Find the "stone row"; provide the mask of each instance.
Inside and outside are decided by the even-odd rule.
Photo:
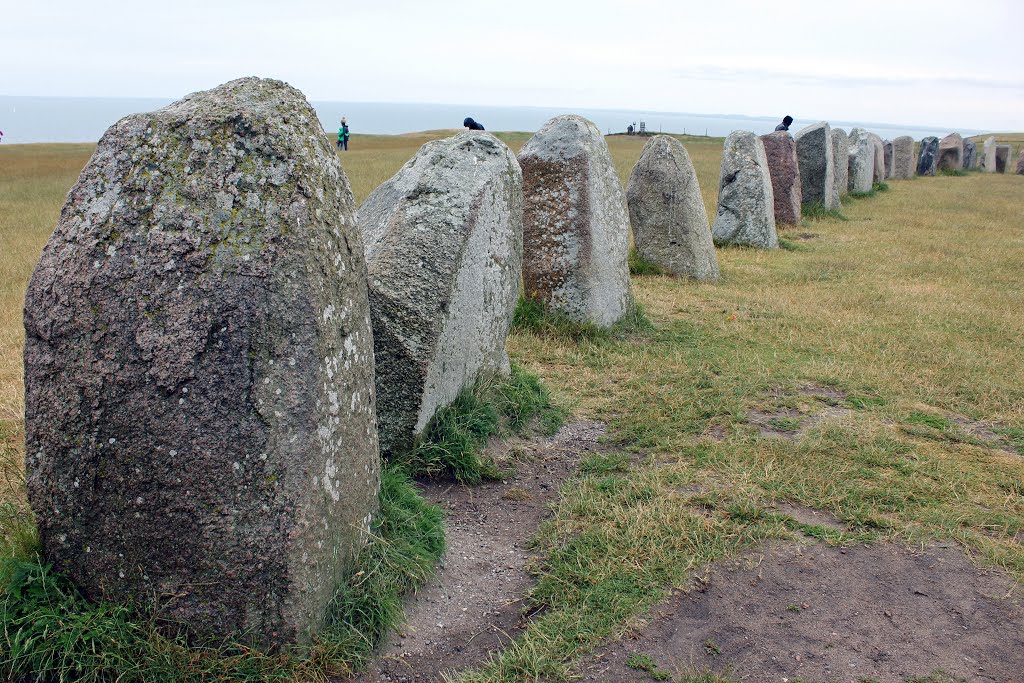
[[[28,286],[25,305],[26,485],[47,560],[92,599],[152,604],[161,620],[184,625],[200,639],[245,636],[261,646],[308,642],[321,623],[327,605],[375,525],[381,461],[412,450],[437,411],[482,378],[509,374],[506,344],[522,281],[523,295],[578,322],[611,328],[634,306],[627,263],[631,231],[638,255],[676,276],[714,282],[719,274],[715,243],[776,248],[776,223],[799,223],[805,201],[838,209],[841,191],[867,191],[884,177],[910,177],[914,141],[897,137],[888,156],[879,137],[856,127],[849,135],[823,121],[796,134],[735,132],[725,140],[715,221],[710,225],[692,162],[680,141],[660,134],[647,142],[624,193],[604,138],[593,123],[573,114],[550,119],[515,156],[496,136],[476,130],[429,143],[356,209],[348,180],[306,97],[283,82],[246,78],[195,94],[158,111],[126,117],[108,130],[70,193]],[[986,141],[981,158],[986,169],[1007,165],[1008,152]],[[963,162],[964,146],[937,144],[941,169]]]

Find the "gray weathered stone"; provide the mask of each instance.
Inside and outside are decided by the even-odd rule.
[[[919,147],[917,167],[917,175],[922,176],[934,176],[936,172],[938,147],[939,141],[937,137],[931,136],[922,139]]]
[[[802,197],[801,178],[795,140],[786,131],[777,131],[760,137],[764,146],[772,183],[774,202],[774,213],[776,223],[795,225],[800,223],[802,215],[801,207]]]
[[[1021,148],[1019,153],[1015,172],[1019,175],[1024,175],[1024,148]]]
[[[802,200],[806,203],[820,202],[826,209],[839,209],[838,192],[834,185],[835,179],[831,129],[827,122],[823,121],[801,129],[795,136],[801,181]]]
[[[966,169],[973,169],[977,168],[978,162],[978,151],[976,142],[971,139],[966,139],[963,141],[964,145],[963,168]]]
[[[855,127],[851,130],[849,138],[849,164],[848,169],[849,191],[855,193],[863,193],[871,191],[873,182],[875,151],[873,142],[868,132],[864,129]]]
[[[896,179],[910,179],[914,177],[915,171],[915,144],[913,139],[909,136],[899,136],[893,140],[893,177]]]
[[[963,166],[963,138],[957,133],[951,133],[943,138],[939,143],[936,160],[936,166],[937,170],[960,170]]]
[[[893,146],[891,141],[885,140],[883,142],[885,178],[887,179],[893,177]]]
[[[885,177],[884,148],[884,144],[881,138],[877,134],[868,132],[868,134],[872,142],[874,154],[873,177],[873,183],[880,183],[884,181]]]
[[[849,140],[848,135],[845,130],[838,128],[833,128],[831,132],[832,134],[833,156],[833,167],[835,175],[835,180],[834,185],[837,191],[840,195],[848,193],[849,183],[849,164],[848,160],[849,150]]]
[[[997,145],[995,155],[995,167],[997,173],[1005,173],[1009,164],[1009,160],[1011,152],[1011,147],[1008,145]]]
[[[523,283],[526,296],[564,313],[574,320],[609,328],[626,315],[633,304],[628,269],[629,227],[625,196],[604,138],[593,123],[580,116],[564,115],[549,120],[523,147],[518,157],[523,172],[524,192],[524,242]]]
[[[48,562],[67,574],[89,598],[128,602],[156,597],[158,614],[205,638],[243,634],[262,645],[308,640],[368,529],[377,504],[379,461],[374,415],[373,352],[364,263],[349,183],[314,111],[299,91],[278,81],[247,78],[194,94],[156,112],[127,116],[108,130],[71,192],[27,288],[25,356],[27,487]]]
[[[982,148],[981,161],[981,168],[990,173],[996,172],[996,139],[993,135],[984,140]]]
[[[718,264],[707,215],[694,167],[683,144],[671,136],[658,135],[648,141],[630,175],[627,191],[627,199],[635,247],[642,258],[660,266],[672,274],[702,280],[717,280],[719,273]]]
[[[774,201],[769,168],[762,141],[753,132],[735,131],[727,137],[724,145],[721,169],[717,213],[712,232],[715,245],[735,244],[770,249],[779,247],[774,216]]]
[[[506,145],[488,133],[473,131],[425,144],[399,172],[374,191],[359,208],[359,226],[366,248],[375,351],[378,424],[382,454],[396,455],[408,450],[439,408],[450,404],[478,379],[509,372],[505,344],[518,296],[522,256],[522,177],[518,163]]]

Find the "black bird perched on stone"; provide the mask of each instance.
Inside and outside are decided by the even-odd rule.
[[[775,131],[788,131],[791,124],[792,124],[793,120],[792,116],[786,115],[780,124],[776,126]]]
[[[463,125],[470,130],[478,130],[482,131],[485,130],[484,126],[476,121],[470,117],[464,119]]]

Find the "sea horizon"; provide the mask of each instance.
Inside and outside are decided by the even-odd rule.
[[[737,114],[709,114],[649,110],[453,104],[311,101],[325,130],[329,132],[336,130],[341,116],[345,116],[353,134],[393,135],[440,129],[459,129],[465,117],[471,116],[492,131],[536,131],[552,116],[571,113],[591,119],[605,134],[625,132],[628,125],[644,122],[648,132],[723,137],[736,130],[748,130],[760,134],[771,132],[785,114],[756,116]],[[4,132],[2,144],[61,143],[95,143],[110,126],[128,114],[158,110],[176,100],[169,98],[121,98],[99,97],[21,96],[0,95],[0,131]],[[854,127],[866,128],[886,138],[908,135],[917,139],[932,135],[939,137],[955,132],[968,136],[1001,131],[896,123],[837,120],[828,123],[848,131]],[[822,119],[805,119],[794,115],[793,133]]]

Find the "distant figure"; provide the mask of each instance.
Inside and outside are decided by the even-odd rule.
[[[789,127],[793,122],[793,117],[786,115],[780,124],[776,126],[775,131],[789,131]]]
[[[343,148],[346,152],[348,148],[349,128],[345,116],[341,118],[338,134],[337,146],[339,150]]]
[[[468,117],[464,119],[463,125],[469,130],[475,130],[484,131],[485,129],[483,125],[477,122],[471,117]]]
[[[627,128],[627,135],[633,135],[634,131],[634,127],[631,123]]]
[[[3,134],[4,134],[2,130],[0,130],[0,142],[2,142]]]

